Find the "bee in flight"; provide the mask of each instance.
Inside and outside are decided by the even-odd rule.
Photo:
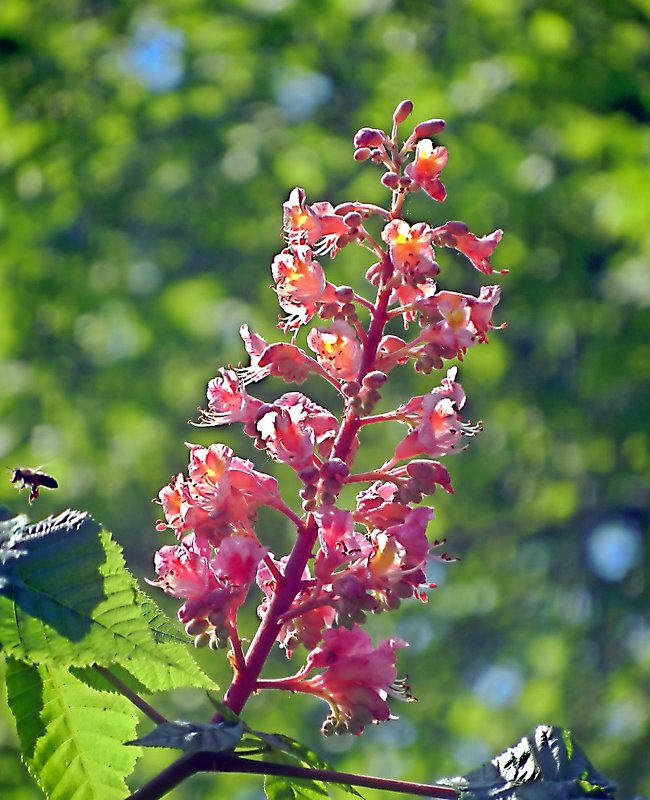
[[[38,498],[40,488],[43,487],[50,489],[57,489],[59,484],[56,479],[49,474],[39,471],[39,469],[21,468],[13,468],[11,482],[14,483],[20,482],[19,489],[30,488],[29,503]]]

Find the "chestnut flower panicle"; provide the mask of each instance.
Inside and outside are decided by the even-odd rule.
[[[454,493],[445,457],[458,452],[481,428],[460,418],[466,399],[454,365],[427,393],[405,399],[396,409],[375,412],[393,372],[411,362],[417,371],[426,375],[488,341],[488,333],[503,328],[492,321],[501,293],[498,285],[482,285],[472,295],[449,290],[438,284],[446,268],[457,270],[463,263],[444,254],[444,247],[458,250],[482,276],[498,272],[490,261],[503,232],[499,229],[479,238],[458,220],[436,224],[407,220],[403,210],[409,194],[421,190],[440,204],[447,195],[441,177],[449,152],[435,140],[445,127],[441,119],[425,119],[400,143],[397,133],[413,111],[413,104],[406,99],[395,108],[389,133],[366,126],[354,136],[354,159],[383,169],[381,183],[391,194],[387,207],[356,201],[334,205],[322,200],[308,205],[304,189],[293,189],[283,207],[284,248],[272,260],[271,271],[279,304],[285,315],[277,326],[292,340],[269,342],[243,324],[240,331],[249,364],[221,368],[207,386],[207,405],[197,424],[204,427],[239,423],[253,444],[281,473],[287,466],[300,486],[296,499],[277,480],[222,444],[189,444],[188,474],[178,473],[158,494],[164,517],[156,529],[173,531],[175,543],[163,545],[155,556],[156,586],[183,602],[177,614],[196,644],[227,649],[234,675],[223,702],[238,715],[252,694],[269,688],[311,694],[325,700],[330,710],[322,732],[360,734],[366,726],[392,719],[388,697],[410,699],[403,680],[397,680],[396,653],[407,643],[393,637],[374,644],[363,626],[369,615],[393,610],[410,597],[424,601],[434,585],[427,580],[428,562],[453,558],[431,552],[443,542],[428,539],[428,528],[437,524],[426,498],[439,489]],[[389,423],[407,425],[407,431],[388,459],[363,473],[354,469],[365,426]],[[370,255],[364,288],[335,284],[331,266],[327,276],[319,258],[358,244]],[[340,401],[331,411],[293,388],[271,401],[256,397],[255,384],[269,377],[292,385],[321,378]],[[303,665],[292,677],[265,679],[261,672],[275,642],[292,658],[306,651]],[[245,649],[237,618],[255,583],[260,593],[258,631]],[[265,523],[278,529],[273,546],[289,537],[288,553],[276,557],[258,536],[258,513],[263,506]],[[404,337],[389,331],[390,321],[402,317]],[[296,343],[306,325],[306,350]],[[350,509],[341,500],[352,497],[357,496]]]

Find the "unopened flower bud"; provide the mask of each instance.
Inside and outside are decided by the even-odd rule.
[[[312,512],[317,508],[317,503],[315,499],[311,499],[303,502],[302,505],[303,510],[308,513]]]
[[[402,188],[409,188],[413,183],[412,179],[407,175],[402,175],[399,179],[399,186]]]
[[[450,221],[445,224],[445,228],[447,232],[455,236],[463,236],[467,234],[469,230],[467,224],[461,221]]]
[[[308,485],[299,491],[299,495],[302,501],[307,501],[313,499],[316,495],[317,491],[315,485]]]
[[[337,458],[333,458],[325,462],[321,468],[321,473],[324,478],[332,478],[336,479],[340,482],[346,479],[350,473],[349,465],[341,459]]]
[[[359,393],[360,389],[360,384],[356,381],[350,381],[343,384],[342,388],[342,392],[344,396],[348,398],[352,398],[356,397]]]
[[[357,414],[361,413],[363,406],[363,401],[358,395],[350,399],[349,405],[353,412]]]
[[[414,459],[406,466],[406,471],[408,475],[414,478],[427,481],[435,478],[437,472],[435,463],[425,459]]]
[[[374,163],[382,163],[383,159],[383,154],[381,150],[379,149],[374,149],[371,154],[371,158]]]
[[[298,474],[299,479],[305,484],[308,485],[314,484],[318,478],[320,474],[318,468],[313,466],[309,466],[301,470]]]
[[[414,503],[418,502],[422,499],[422,495],[420,493],[413,489],[411,485],[407,485],[401,487],[398,493],[399,500],[403,503]]]
[[[323,479],[320,485],[321,491],[326,492],[332,494],[338,494],[341,489],[341,482],[334,478],[327,478]]]
[[[204,647],[208,645],[211,639],[210,634],[204,632],[195,636],[194,641],[194,648],[200,648]]]
[[[345,215],[344,220],[345,224],[352,230],[357,230],[362,222],[362,218],[358,211],[354,211]]]
[[[212,611],[208,616],[208,620],[211,625],[218,628],[224,624],[225,620],[225,616],[223,611]]]
[[[320,496],[320,501],[322,505],[334,505],[336,501],[336,496],[329,492],[323,492]]]
[[[335,290],[335,295],[338,300],[343,303],[351,302],[354,297],[354,291],[351,287],[346,285],[341,285],[343,286],[338,286]]]
[[[387,377],[386,373],[376,370],[368,373],[363,379],[362,384],[365,389],[372,390],[377,390],[386,383]]]
[[[186,633],[191,636],[196,636],[203,633],[208,629],[209,625],[208,621],[205,619],[194,619],[186,624],[185,629]]]
[[[355,150],[353,156],[355,161],[365,161],[371,156],[371,152],[370,148],[366,147],[360,147]]]
[[[396,125],[398,125],[405,121],[412,112],[413,108],[413,103],[409,100],[402,100],[398,105],[395,110],[393,114],[393,120]]]
[[[354,144],[357,149],[362,148],[374,148],[382,146],[387,138],[385,133],[379,129],[369,128],[362,128],[354,135]]]
[[[352,303],[346,303],[342,305],[341,311],[345,316],[346,320],[350,321],[350,318],[356,318],[356,306]]]
[[[363,401],[364,403],[364,411],[369,412],[374,405],[381,399],[381,395],[377,390],[373,389],[374,390],[368,390],[364,395]]]
[[[393,189],[397,189],[399,185],[399,175],[396,173],[391,171],[384,174],[381,179],[381,183],[388,188]]]
[[[323,319],[329,319],[337,312],[338,308],[335,303],[323,303],[318,312],[318,316]]]
[[[438,134],[445,128],[445,122],[441,119],[429,119],[418,124],[415,128],[413,134],[416,139],[429,138]]]

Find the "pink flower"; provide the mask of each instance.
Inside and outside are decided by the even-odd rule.
[[[161,588],[168,594],[178,598],[196,601],[203,600],[211,590],[215,588],[218,584],[207,559],[194,549],[191,549],[184,545],[164,546],[157,551],[154,557],[155,570],[160,579],[155,582],[147,581]]]
[[[396,412],[396,417],[412,426],[412,430],[396,447],[393,460],[395,461],[421,454],[437,457],[453,452],[457,449],[462,436],[473,436],[480,430],[480,426],[472,426],[462,421],[457,412],[464,406],[465,395],[460,384],[455,383],[456,367],[447,371],[447,377],[443,379],[442,384],[427,395],[413,398]]]
[[[315,446],[323,456],[327,456],[333,438],[338,428],[338,420],[334,415],[297,391],[283,395],[275,404],[267,406],[267,412],[257,420],[257,430],[262,443],[273,459],[288,464],[298,472],[311,464]]]
[[[324,272],[319,263],[313,260],[313,254],[310,247],[302,245],[295,245],[285,249],[275,257],[271,267],[272,273],[277,285],[276,289],[280,305],[289,315],[283,325],[284,331],[294,329],[308,322],[316,311],[316,304],[324,295],[327,284]]]
[[[418,284],[424,277],[437,274],[439,270],[431,244],[432,230],[427,224],[421,223],[411,226],[403,219],[394,219],[385,226],[382,232],[382,239],[389,245],[390,255],[394,265],[407,283]]]
[[[302,674],[315,670],[324,670],[319,674],[296,682],[294,689],[319,696],[329,704],[331,711],[322,728],[324,734],[341,733],[361,734],[366,724],[388,720],[391,716],[387,701],[389,693],[397,697],[400,693],[396,686],[395,650],[407,646],[405,642],[398,638],[384,639],[373,649],[370,634],[356,626],[350,630],[341,627],[325,629],[321,646],[311,650]]]
[[[465,223],[457,221],[452,221],[433,230],[433,239],[435,244],[453,248],[464,254],[476,269],[486,274],[490,274],[495,271],[491,265],[489,259],[492,253],[503,236],[503,230],[498,229],[483,237],[479,238],[469,231]],[[507,273],[508,270],[495,270],[501,273]]]
[[[422,333],[422,338],[429,343],[437,345],[442,357],[449,358],[455,356],[462,357],[466,350],[478,341],[477,331],[471,319],[471,310],[467,296],[457,293],[443,291],[426,301],[427,315],[431,317],[439,317],[436,321],[426,326]]]
[[[290,245],[302,244],[317,245],[316,250],[317,255],[329,252],[333,256],[337,250],[339,237],[347,235],[349,230],[342,217],[336,214],[332,205],[328,202],[321,202],[310,205],[306,204],[306,192],[300,188],[294,188],[288,199],[283,205],[283,227],[287,240]]]
[[[167,525],[161,521],[156,524],[156,529],[160,531],[164,531],[168,525],[179,537],[190,528],[185,525],[183,517],[183,502],[187,487],[186,488],[185,479],[181,472],[177,476],[173,477],[169,485],[162,488],[158,494],[159,500],[163,510]]]
[[[468,298],[468,302],[470,306],[470,314],[471,320],[479,335],[479,341],[487,341],[486,332],[495,327],[491,321],[492,313],[500,298],[500,287],[496,285],[490,286],[482,286],[478,298]],[[503,325],[497,327],[505,327]]]
[[[289,408],[273,407],[258,421],[257,426],[261,439],[264,443],[268,452],[274,460],[287,464],[297,471],[311,465],[314,451],[314,437],[311,429],[301,424],[300,406],[293,406]]]
[[[162,489],[159,495],[167,523],[179,538],[193,529],[198,549],[202,551],[209,545],[217,547],[234,527],[250,530],[250,521],[260,505],[276,506],[281,503],[277,483],[273,477],[254,470],[251,463],[233,456],[232,450],[224,445],[214,444],[207,448],[198,445],[188,444],[190,450],[189,481],[179,474],[167,487]],[[156,528],[164,531],[165,526],[161,521]]]
[[[414,161],[405,168],[405,173],[433,199],[437,201],[444,201],[446,194],[446,190],[439,177],[441,172],[448,160],[448,153],[446,148],[441,146],[434,146],[430,139],[420,139],[416,147]]]
[[[356,379],[361,364],[362,350],[353,327],[343,320],[334,320],[329,329],[321,327],[313,328],[308,335],[307,344],[316,354],[318,362],[332,377],[346,381],[350,381]]]
[[[398,502],[396,498],[398,487],[393,483],[377,481],[357,495],[357,503],[354,517],[356,521],[361,522],[372,528],[384,529],[404,520],[409,508],[407,504]]]
[[[223,583],[227,584],[234,590],[238,590],[240,595],[244,591],[244,596],[255,579],[258,566],[268,551],[260,543],[254,535],[239,532],[224,539],[216,552],[211,564],[214,573]]]
[[[260,336],[249,332],[248,326],[242,324],[240,332],[246,348],[250,356],[250,366],[234,370],[242,387],[261,380],[271,374],[282,378],[286,382],[301,383],[306,379],[310,372],[326,375],[318,363],[297,346],[287,343],[274,343],[270,345]]]
[[[253,536],[239,530],[223,539],[215,552],[210,547],[200,548],[195,538],[188,536],[180,545],[163,547],[156,553],[154,561],[159,580],[147,582],[163,589],[166,593],[186,601],[178,611],[179,618],[185,625],[199,620],[203,632],[212,630],[217,639],[226,639],[235,626],[236,612],[243,602],[254,579],[259,563],[267,552]]]
[[[262,403],[248,394],[241,380],[233,369],[220,368],[220,375],[210,380],[207,388],[208,410],[201,412],[199,426],[214,426],[239,422],[245,423],[254,420],[258,410]]]
[[[354,531],[354,520],[351,512],[326,505],[314,514],[317,523],[320,547],[317,553],[314,568],[315,576],[323,583],[329,582],[334,571],[340,566],[368,555],[371,549],[367,540],[363,535]]]

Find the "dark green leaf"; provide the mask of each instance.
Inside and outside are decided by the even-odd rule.
[[[233,750],[241,739],[244,728],[243,723],[226,721],[210,724],[202,724],[179,721],[159,724],[155,729],[145,736],[125,743],[131,745],[139,745],[144,747],[171,748],[179,749],[189,752],[221,752]]]
[[[24,519],[3,522],[3,535],[0,544],[0,642],[9,654],[25,661],[83,667],[97,663],[109,668],[118,663],[149,691],[159,691],[188,685],[204,688],[216,688],[214,683],[201,672],[172,624],[140,590],[126,568],[119,545],[84,512],[67,511],[35,525],[24,525]]]
[[[478,769],[463,777],[440,781],[441,785],[447,785],[461,792],[461,800],[566,800],[570,798],[589,797],[613,798],[615,786],[595,770],[580,747],[576,744],[569,732],[557,727],[538,725],[532,733]]]

